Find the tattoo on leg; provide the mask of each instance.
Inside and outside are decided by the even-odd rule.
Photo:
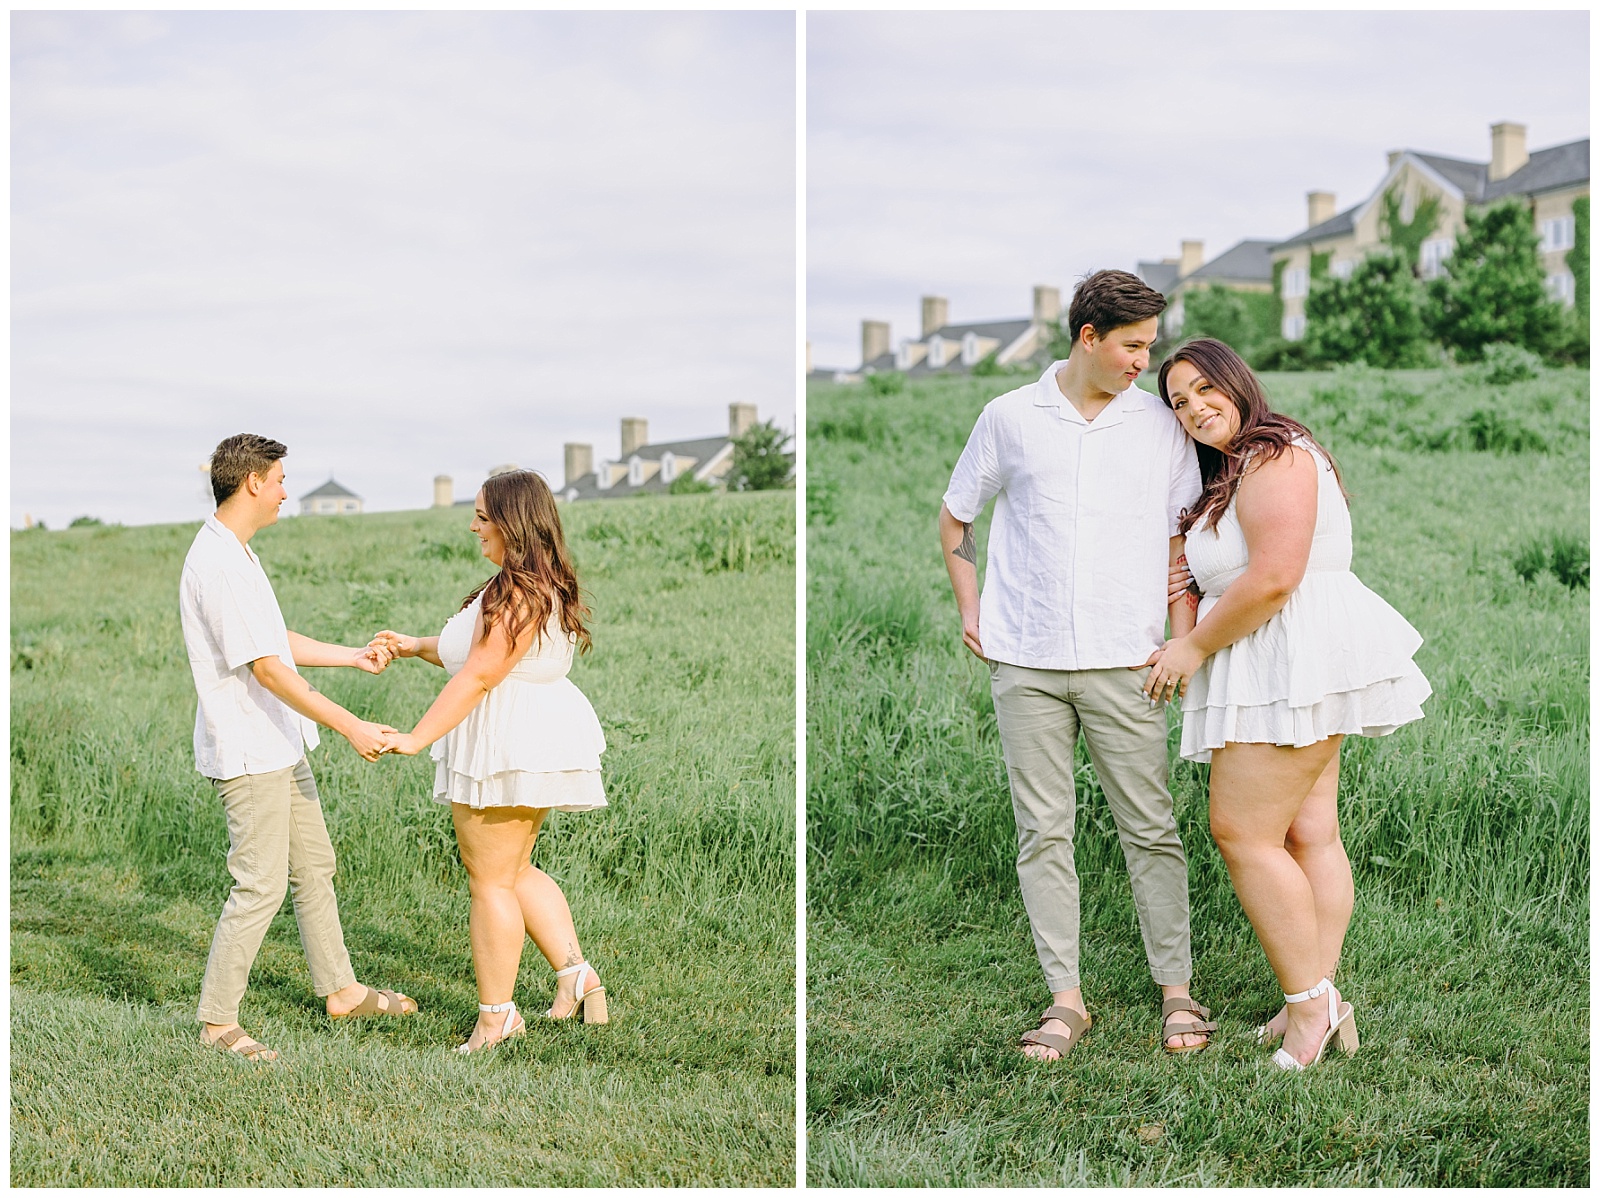
[[[581,964],[583,959],[578,952],[575,944],[569,943],[567,956],[562,968],[569,968]]]
[[[971,524],[962,524],[963,536],[960,544],[951,552],[957,557],[975,566],[976,553],[975,546],[975,540]]]

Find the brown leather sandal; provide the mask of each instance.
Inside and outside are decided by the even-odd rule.
[[[341,1015],[329,1015],[330,1019],[335,1020],[372,1015],[400,1016],[415,1013],[418,1009],[418,1005],[413,999],[391,990],[376,990],[367,986],[365,996],[355,1008]],[[411,1004],[409,1009],[405,1008],[407,1003]],[[385,1001],[380,1004],[380,998]]]
[[[241,1057],[252,1062],[269,1062],[276,1059],[277,1053],[266,1045],[249,1036],[242,1027],[236,1026],[213,1038],[201,1037],[205,1043],[228,1055]],[[235,1047],[241,1039],[249,1041],[249,1045],[244,1047]]]
[[[1022,1034],[1020,1041],[1023,1046],[1035,1044],[1051,1049],[1059,1054],[1058,1059],[1064,1058],[1076,1045],[1093,1021],[1070,1007],[1053,1005],[1039,1018],[1039,1026]],[[1043,1025],[1051,1020],[1057,1020],[1067,1025],[1070,1034],[1066,1036],[1056,1033],[1043,1031]]]
[[[1209,1046],[1212,1035],[1217,1031],[1218,1025],[1215,1021],[1209,1021],[1210,1011],[1194,1002],[1191,997],[1177,996],[1165,1000],[1162,1005],[1162,1041],[1164,1052],[1175,1055],[1200,1051]],[[1179,1012],[1186,1012],[1200,1016],[1200,1019],[1189,1025],[1168,1030],[1169,1016]],[[1173,1037],[1188,1034],[1205,1035],[1205,1041],[1196,1045],[1172,1045],[1167,1042]]]

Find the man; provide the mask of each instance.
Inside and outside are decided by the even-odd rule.
[[[1191,966],[1186,864],[1167,787],[1166,712],[1143,695],[1138,672],[1162,645],[1167,615],[1177,636],[1193,627],[1193,611],[1181,596],[1168,607],[1166,578],[1183,550],[1176,521],[1201,490],[1195,454],[1176,419],[1160,400],[1131,385],[1148,364],[1165,299],[1129,273],[1109,270],[1091,274],[1076,290],[1069,311],[1070,357],[1051,364],[1038,381],[996,398],[985,407],[954,470],[939,516],[940,535],[968,649],[987,662],[1018,832],[1017,869],[1040,963],[1055,1001],[1035,1029],[1022,1036],[1025,1054],[1055,1060],[1074,1047],[1090,1024],[1079,977],[1079,887],[1072,853],[1076,806],[1072,759],[1080,730],[1118,828],[1152,975],[1164,995],[1161,1038],[1172,1053],[1204,1048],[1215,1025],[1188,995]],[[973,523],[991,497],[996,499],[982,596],[978,591]]]
[[[417,1003],[393,991],[373,991],[356,981],[344,943],[332,881],[336,865],[306,753],[319,744],[316,723],[338,731],[365,760],[376,761],[388,727],[364,721],[319,693],[297,673],[296,666],[350,666],[378,674],[391,659],[385,648],[341,648],[288,631],[269,581],[248,542],[262,529],[275,523],[284,500],[283,444],[254,434],[240,434],[221,441],[211,458],[210,477],[218,508],[200,529],[185,560],[180,587],[180,610],[184,639],[199,697],[194,736],[197,770],[212,781],[225,809],[229,838],[228,868],[235,881],[215,931],[202,986],[198,1014],[203,1042],[254,1061],[273,1060],[278,1054],[242,1031],[237,1018],[251,965],[287,889],[292,889],[295,914],[315,989],[332,1017],[415,1012]]]

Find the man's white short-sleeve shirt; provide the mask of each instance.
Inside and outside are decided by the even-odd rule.
[[[979,635],[987,658],[1028,668],[1074,670],[1133,666],[1144,662],[1164,641],[1169,544],[1183,510],[1197,499],[1201,486],[1195,452],[1176,417],[1159,398],[1131,385],[1088,422],[1059,390],[1055,377],[1066,361],[1057,361],[1037,381],[992,400],[982,411],[953,473],[943,504],[957,520],[971,524],[992,497],[996,504],[987,544],[987,569],[980,602]]]
[[[180,585],[180,616],[187,654],[198,693],[194,745],[197,770],[206,777],[221,779],[271,772],[294,765],[320,742],[316,725],[283,703],[256,680],[250,664],[262,656],[275,655],[291,669],[295,668],[284,618],[258,557],[213,515],[200,529],[185,560]]]

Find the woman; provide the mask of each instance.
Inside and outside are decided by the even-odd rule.
[[[1344,735],[1382,736],[1419,717],[1431,688],[1412,660],[1422,638],[1398,613],[1351,574],[1351,523],[1337,468],[1303,425],[1270,410],[1257,379],[1235,352],[1221,342],[1204,338],[1182,346],[1159,368],[1159,392],[1196,443],[1203,493],[1180,522],[1188,565],[1200,590],[1196,626],[1154,655],[1146,690],[1153,701],[1183,697],[1182,757],[1210,763],[1210,824],[1237,894],[1284,992],[1286,1007],[1257,1033],[1260,1042],[1285,1041],[1272,1060],[1293,1071],[1317,1062],[1334,1036],[1349,1053],[1359,1045],[1353,1010],[1331,983],[1353,907],[1353,876],[1339,834],[1336,804],[1340,746]]]
[[[512,998],[526,931],[556,971],[558,996],[546,1016],[565,1019],[581,1009],[585,1022],[607,1023],[605,991],[579,947],[568,904],[556,881],[530,864],[531,850],[549,810],[577,811],[606,807],[599,769],[604,736],[589,702],[567,678],[576,644],[586,651],[591,641],[553,496],[542,478],[529,471],[514,471],[490,477],[476,497],[472,530],[498,573],[468,596],[437,637],[417,638],[385,630],[373,639],[402,657],[420,657],[449,671],[453,676],[411,733],[390,733],[384,750],[410,755],[435,742],[434,800],[449,804],[470,887],[470,934],[480,1002],[476,1027],[458,1052],[474,1052],[526,1030]]]

